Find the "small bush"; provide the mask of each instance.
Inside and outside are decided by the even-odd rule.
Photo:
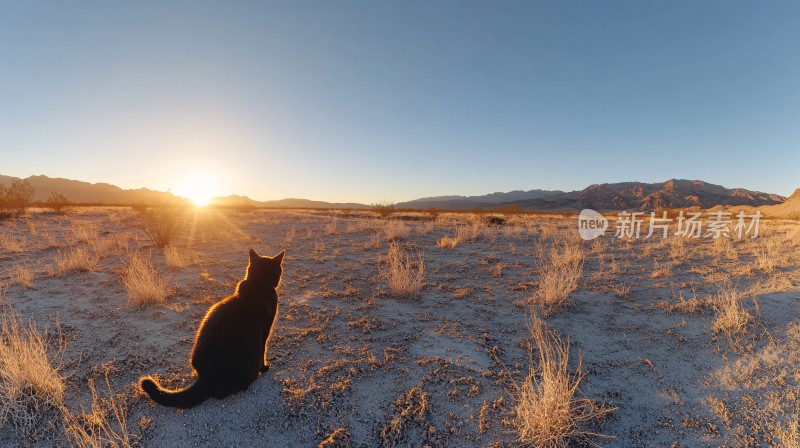
[[[532,301],[539,306],[544,316],[549,316],[565,303],[571,293],[576,290],[583,270],[584,256],[583,251],[579,243],[566,243],[552,246],[548,253],[540,253],[538,257],[539,278],[537,290]]]
[[[401,297],[416,297],[422,289],[425,272],[424,254],[420,251],[410,254],[404,250],[396,243],[392,242],[390,245],[390,250],[382,266],[381,274],[388,282],[391,293],[396,296]]]
[[[581,368],[580,357],[574,372],[569,369],[569,341],[563,341],[554,331],[547,329],[542,321],[535,314],[531,326],[531,337],[532,343],[529,349],[529,371],[523,382],[513,384],[516,402],[512,422],[518,433],[518,440],[526,446],[541,448],[557,448],[566,447],[575,442],[591,443],[590,437],[599,435],[580,427],[585,423],[612,411],[595,404],[590,400],[580,396],[579,386],[586,374]],[[538,355],[538,360],[534,355],[534,347]]]
[[[371,204],[373,211],[381,218],[387,218],[393,214],[397,211],[394,203],[392,203],[385,201],[380,202]]]
[[[73,210],[72,204],[63,194],[52,191],[44,205],[44,206],[49,209],[56,214],[64,214],[71,213]]]
[[[86,221],[83,222],[77,221],[72,223],[72,232],[75,240],[85,243],[89,243],[95,240],[98,236],[99,231],[97,226],[95,223]]]
[[[713,303],[716,313],[716,317],[713,326],[713,331],[716,333],[720,332],[731,338],[739,334],[746,333],[749,325],[754,317],[740,304],[740,295],[734,287],[729,284],[724,284],[720,289],[714,298]]]
[[[0,219],[4,219],[25,213],[30,206],[35,190],[27,179],[23,180],[17,179],[13,179],[8,187],[0,185]]]
[[[103,398],[97,393],[93,380],[89,378],[88,382],[92,397],[91,407],[88,412],[83,410],[80,414],[74,414],[65,408],[63,411],[65,423],[65,431],[73,445],[82,448],[128,447],[136,446],[139,438],[129,432],[127,420],[127,404],[124,398],[114,394],[107,376],[105,380],[108,391]]]
[[[456,247],[458,244],[458,239],[447,236],[443,237],[437,241],[437,247],[442,248],[452,249]]]
[[[196,254],[186,249],[173,246],[167,246],[164,250],[165,257],[167,266],[173,268],[182,268],[196,263]]]
[[[58,367],[53,365],[52,360],[48,355],[47,333],[40,334],[32,320],[26,325],[21,323],[15,313],[11,312],[3,315],[0,331],[0,425],[10,425],[21,439],[32,440],[39,430],[40,423],[49,412],[60,409],[63,405],[64,399],[65,384]]]
[[[137,254],[133,254],[129,260],[125,269],[122,275],[122,283],[128,294],[128,303],[136,307],[140,307],[163,303],[166,299],[168,294],[166,281],[162,278],[151,263],[146,259]]]
[[[24,288],[29,289],[33,288],[34,284],[34,275],[32,271],[28,268],[23,266],[18,266],[13,272],[13,278],[16,283],[22,285]]]
[[[440,215],[441,215],[442,211],[441,209],[433,207],[429,207],[431,208],[426,209],[425,212],[431,219],[433,221],[437,220]]]
[[[137,212],[137,217],[136,224],[149,237],[155,247],[164,247],[171,243],[178,235],[186,218],[186,206],[178,202],[162,204],[149,207],[143,206],[138,206],[133,209]]]
[[[392,241],[403,240],[407,238],[410,234],[411,230],[405,223],[398,221],[390,221],[384,225],[383,230],[385,236],[388,241]]]
[[[0,250],[9,252],[18,253],[26,251],[26,241],[23,239],[17,239],[10,236],[4,235],[0,235]]]
[[[464,243],[474,241],[480,238],[481,234],[481,226],[478,222],[474,222],[470,224],[462,225],[457,226],[455,231],[456,237],[459,243]]]
[[[73,272],[88,272],[94,270],[100,261],[98,255],[90,251],[86,247],[80,246],[64,252],[59,252],[56,258],[56,264],[58,272],[62,275]]]

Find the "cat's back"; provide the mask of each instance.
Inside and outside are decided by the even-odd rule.
[[[260,322],[276,312],[277,296],[275,290],[262,292],[257,296],[253,294],[243,294],[237,293],[226,298],[211,307],[204,318],[199,330],[200,332],[240,328],[250,322]]]

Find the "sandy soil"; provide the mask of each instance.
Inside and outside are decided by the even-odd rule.
[[[128,408],[127,430],[147,446],[316,446],[333,435],[339,446],[515,446],[517,435],[510,422],[515,400],[510,380],[522,381],[529,368],[530,300],[537,286],[537,249],[564,239],[577,239],[576,219],[515,216],[501,226],[480,226],[480,238],[447,250],[435,242],[475,217],[445,214],[432,222],[422,214],[402,223],[410,232],[399,244],[424,251],[426,285],[415,299],[394,297],[381,274],[380,261],[390,248],[383,229],[389,224],[363,213],[292,211],[200,212],[176,244],[196,256],[187,268],[167,268],[163,251],[149,246],[144,234],[133,225],[133,211],[121,208],[87,208],[63,217],[38,212],[0,224],[0,299],[4,312],[14,311],[61,336],[64,349],[55,357],[67,382],[67,406],[74,411],[91,406],[90,379],[103,386],[105,374]],[[683,255],[661,238],[622,241],[609,236],[581,244],[586,258],[579,286],[564,307],[545,321],[572,345],[573,364],[588,372],[580,388],[588,399],[617,409],[586,428],[611,437],[592,439],[603,446],[758,446],[787,441],[796,417],[800,379],[800,301],[800,226],[792,222],[763,221],[760,239],[722,244],[709,239],[686,242]],[[243,274],[250,247],[270,256],[286,248],[279,314],[269,343],[272,368],[246,391],[221,401],[212,399],[185,412],[157,406],[135,388],[140,375],[155,374],[174,388],[194,381],[188,359],[195,329],[209,305],[231,293]],[[131,307],[119,278],[130,251],[147,256],[169,280],[170,294],[166,304],[142,309]],[[725,285],[735,285],[753,319],[745,332],[732,338],[712,330],[716,312],[707,303]],[[83,245],[101,258],[91,272],[58,273],[54,263],[59,254]],[[33,288],[19,285],[14,274],[21,265],[34,272]],[[9,427],[0,430],[0,441],[5,447],[23,443]],[[35,442],[43,445],[68,443],[56,435]]]

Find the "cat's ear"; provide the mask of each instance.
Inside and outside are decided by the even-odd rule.
[[[249,251],[249,257],[251,261],[254,261],[260,258],[259,254],[253,249],[251,248]]]
[[[279,264],[280,262],[281,264],[285,254],[285,250],[284,250],[274,257],[273,256],[273,260],[276,260]]]

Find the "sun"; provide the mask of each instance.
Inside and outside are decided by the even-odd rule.
[[[201,172],[192,172],[184,175],[177,183],[174,188],[174,193],[179,196],[189,199],[194,205],[202,207],[208,205],[210,201],[218,194],[217,189],[217,183],[215,178],[207,173]]]

